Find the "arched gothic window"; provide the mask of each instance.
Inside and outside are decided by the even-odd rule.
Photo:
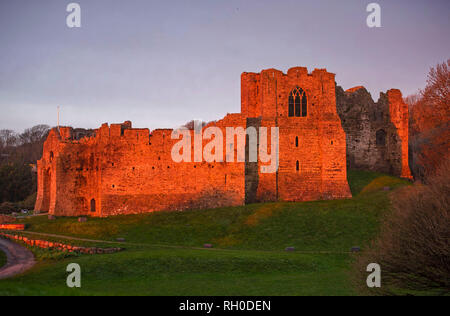
[[[297,87],[295,89],[290,92],[289,97],[288,104],[289,102],[288,115],[290,117],[306,117],[307,115],[307,97],[305,93],[301,88]]]

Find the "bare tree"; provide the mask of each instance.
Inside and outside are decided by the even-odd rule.
[[[47,136],[50,129],[51,128],[47,125],[37,125],[33,127],[25,130],[19,137],[23,145],[24,144],[31,144],[35,143],[40,142]]]
[[[410,109],[416,105],[420,100],[421,98],[421,94],[420,92],[408,96],[404,98],[404,102],[408,105]]]
[[[4,130],[0,130],[0,147],[2,148],[14,146],[16,145],[18,141],[18,137],[16,133],[14,131],[7,129],[2,129]]]
[[[448,116],[450,112],[450,58],[447,61],[441,64],[438,64],[435,68],[431,68],[427,80],[427,84],[426,88],[422,92],[423,97],[425,103],[429,106],[441,111]]]
[[[450,146],[448,142],[450,135],[450,59],[445,62],[440,64],[430,69],[427,79],[427,84],[425,89],[421,90],[419,95],[409,97],[405,100],[409,104],[410,112],[410,164],[413,174],[416,179],[425,180],[425,175],[430,173],[445,159],[449,157],[450,153]]]

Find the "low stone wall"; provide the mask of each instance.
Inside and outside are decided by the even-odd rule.
[[[16,219],[14,217],[5,215],[0,215],[0,224],[7,224],[15,222]]]
[[[58,250],[64,252],[68,252],[73,253],[73,252],[85,254],[109,254],[119,252],[125,250],[122,248],[106,248],[84,247],[72,246],[72,245],[42,240],[34,240],[23,236],[6,234],[4,233],[0,233],[0,237],[11,240],[20,241],[30,246],[36,247],[44,249],[51,249]]]
[[[21,231],[25,230],[25,224],[0,224],[0,230],[12,230]]]

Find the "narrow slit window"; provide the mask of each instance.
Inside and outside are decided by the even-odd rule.
[[[295,146],[298,147],[299,145],[299,140],[298,135],[295,140]]]
[[[93,213],[97,212],[96,211],[96,203],[95,199],[91,199],[90,204],[90,211]]]
[[[296,161],[296,170],[298,173],[299,169],[299,161]]]

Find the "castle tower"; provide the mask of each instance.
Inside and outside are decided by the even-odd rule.
[[[345,91],[340,87],[336,87],[336,99],[338,112],[342,120],[347,139],[347,166],[351,169],[370,170],[389,174],[408,179],[412,179],[408,161],[408,124],[409,116],[408,107],[403,100],[400,90],[392,89],[384,93],[380,93],[379,101],[375,102],[369,92],[362,85]]]
[[[346,166],[346,140],[336,108],[335,87],[335,75],[330,73],[323,69],[316,69],[310,75],[305,67],[290,68],[287,74],[273,69],[265,70],[258,74],[254,73],[243,73],[241,78],[242,92],[241,113],[247,117],[248,125],[255,126],[255,119],[259,119],[258,126],[279,128],[279,171],[271,175],[262,173],[260,168],[248,166],[246,174],[246,188],[256,189],[256,194],[247,202],[273,200],[302,201],[324,199],[346,198],[351,196],[347,181]]]

